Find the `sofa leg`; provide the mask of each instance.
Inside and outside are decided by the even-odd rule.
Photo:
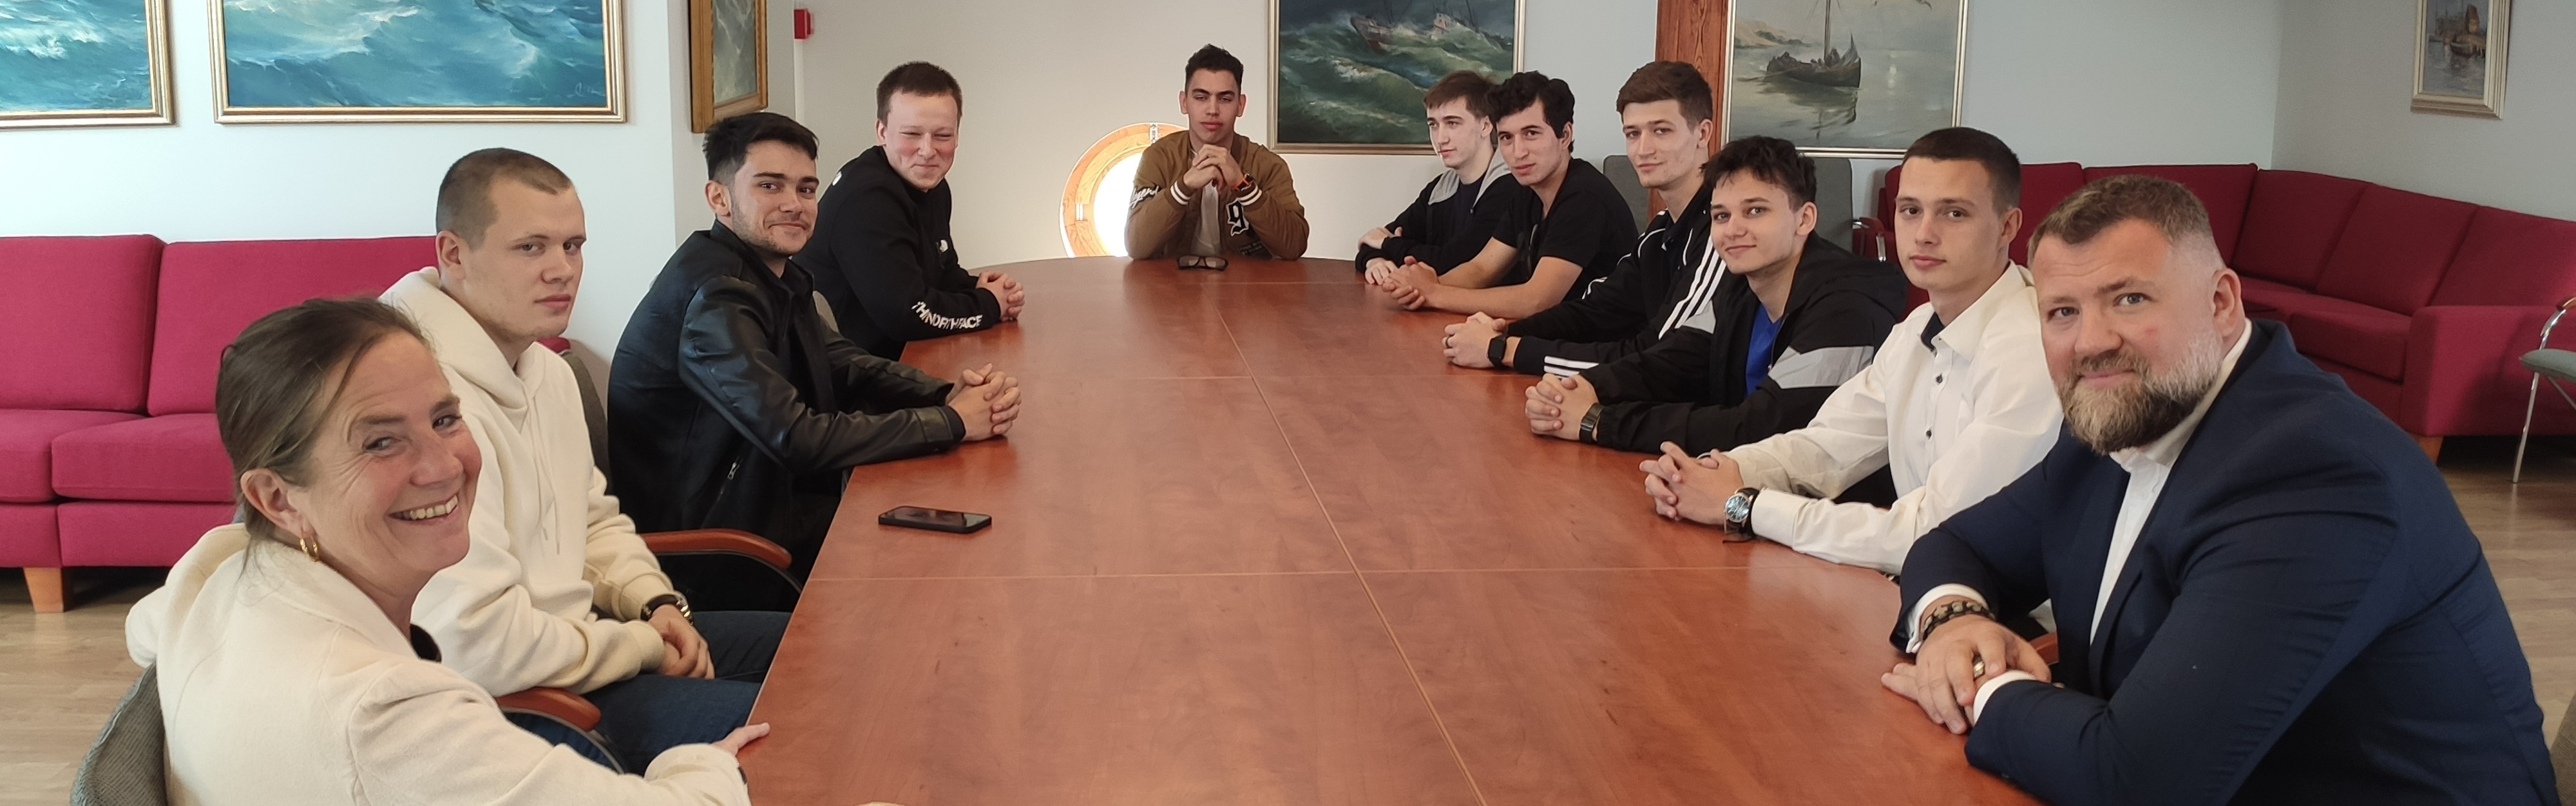
[[[2435,437],[2417,436],[2415,438],[2420,448],[2425,452],[2429,459],[2438,463],[2444,439],[2443,437]]]
[[[66,602],[62,568],[44,568],[30,567],[23,569],[30,594],[34,611],[38,613],[64,613]]]

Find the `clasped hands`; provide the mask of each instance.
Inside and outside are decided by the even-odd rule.
[[[1191,165],[1181,178],[1181,185],[1186,189],[1194,190],[1208,186],[1219,181],[1223,182],[1222,188],[1232,188],[1240,185],[1246,175],[1226,147],[1203,145],[1198,148]]]
[[[1882,686],[1916,703],[1931,721],[1958,735],[1973,726],[1973,703],[1981,685],[1999,675],[2013,671],[2025,672],[2044,683],[2053,681],[2047,665],[2034,646],[2007,627],[1981,615],[1970,614],[1949,619],[1923,639],[1914,663],[1900,663],[1881,677]],[[1925,607],[1925,613],[1960,597],[1946,597]]]
[[[1384,258],[1372,258],[1367,265],[1366,282],[1384,292],[1392,303],[1405,310],[1416,310],[1426,306],[1432,292],[1440,283],[1438,273],[1429,266],[1407,256],[1400,263]]]
[[[1580,439],[1580,419],[1599,403],[1598,391],[1580,374],[1562,377],[1550,375],[1543,377],[1526,391],[1524,409],[1531,431],[1535,434],[1571,440]]]
[[[959,415],[966,428],[965,441],[977,441],[1006,435],[1016,420],[1020,398],[1018,379],[998,370],[988,363],[980,368],[962,371],[945,404]]]
[[[1002,306],[1002,321],[1016,321],[1025,303],[1025,293],[1019,282],[1004,273],[988,271],[976,276],[976,287],[991,293]]]

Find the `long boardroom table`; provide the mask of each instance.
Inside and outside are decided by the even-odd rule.
[[[1023,414],[1008,436],[941,455],[856,469],[753,716],[775,731],[742,755],[758,803],[977,806],[1291,804],[2028,804],[2010,784],[1969,767],[1955,738],[1877,682],[1898,657],[1887,642],[1898,593],[1883,576],[1656,517],[1642,491],[1639,456],[1530,435],[1519,413],[1528,376],[1449,367],[1439,353],[1442,328],[1460,316],[1394,310],[1343,261],[1237,262],[1226,272],[1183,271],[1166,262],[1087,257],[999,266],[1028,288],[1024,320],[982,333],[912,345],[904,361],[945,377],[990,361],[1023,379]],[[878,526],[877,514],[904,504],[991,514],[993,526],[968,537]]]

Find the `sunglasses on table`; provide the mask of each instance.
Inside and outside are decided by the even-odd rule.
[[[1210,256],[1184,255],[1177,258],[1178,267],[1182,269],[1198,269],[1220,271],[1225,270],[1228,266],[1228,259],[1222,256]]]

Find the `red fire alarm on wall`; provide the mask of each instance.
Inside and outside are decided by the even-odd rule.
[[[805,8],[797,8],[793,10],[794,40],[805,40],[810,38],[813,30],[811,11]]]

